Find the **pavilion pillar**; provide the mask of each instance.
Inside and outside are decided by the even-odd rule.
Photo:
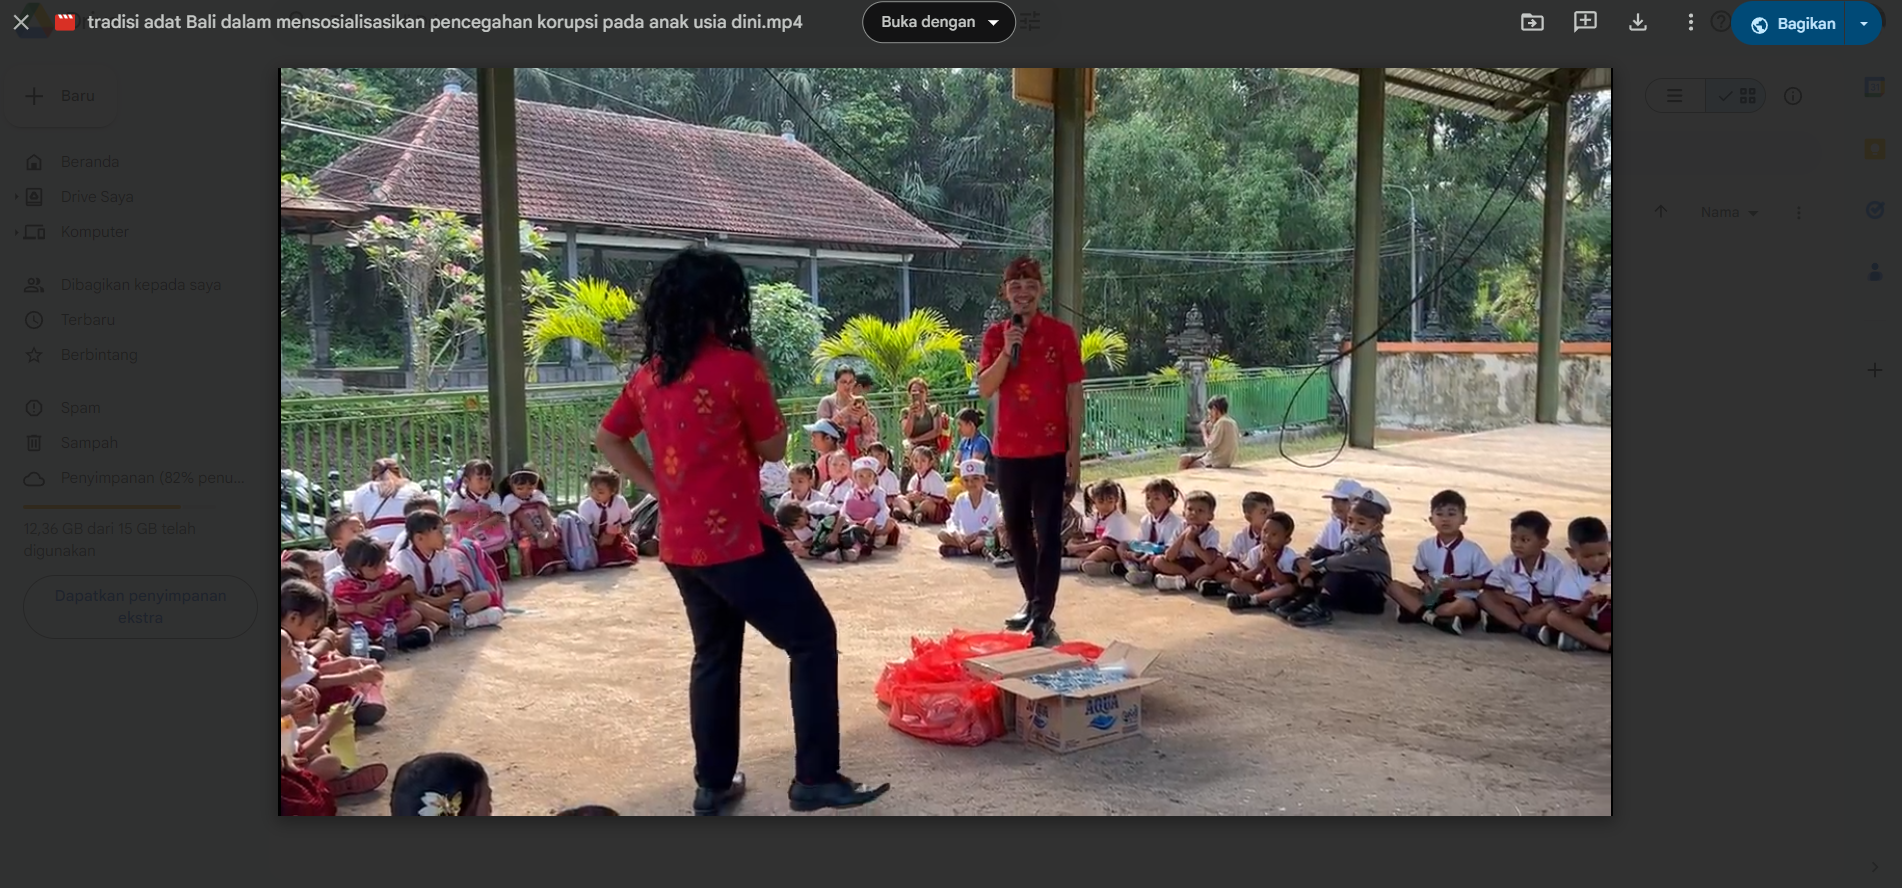
[[[820,301],[819,274],[819,263],[817,250],[813,248],[810,252],[809,258],[803,261],[803,275],[806,281],[805,288],[812,302],[817,305]]]
[[[1384,161],[1384,68],[1369,68],[1360,70],[1358,96],[1355,213],[1356,229],[1354,258],[1348,410],[1348,444],[1354,448],[1375,447],[1379,314],[1379,259],[1383,217],[1382,197]]]
[[[1055,68],[1054,73],[1054,103],[1052,245],[1053,309],[1057,318],[1081,330],[1083,323],[1081,308],[1085,195],[1085,133],[1089,80],[1083,68]]]
[[[307,244],[308,283],[310,307],[310,332],[313,368],[328,368],[333,364],[330,339],[331,317],[327,280],[323,259],[323,247],[319,246],[312,237]]]
[[[908,256],[902,263],[900,269],[900,303],[899,320],[910,316],[912,312],[911,271],[910,260]]]
[[[526,412],[526,353],[523,347],[524,315],[521,280],[515,89],[513,68],[482,68],[478,70],[479,175],[481,187],[486,295],[485,315],[488,341],[490,456],[501,472],[511,471],[529,460]]]
[[[1539,423],[1558,423],[1560,401],[1561,329],[1564,303],[1563,278],[1566,250],[1564,220],[1567,148],[1569,129],[1569,95],[1561,92],[1547,107],[1544,204],[1535,409],[1535,420]]]
[[[566,228],[564,250],[565,280],[572,282],[580,280],[578,233],[577,227],[571,225]],[[567,360],[570,365],[578,366],[585,362],[585,344],[576,338],[567,341]]]

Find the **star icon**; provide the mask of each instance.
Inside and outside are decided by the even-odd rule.
[[[39,363],[42,353],[38,348],[33,348],[28,350],[27,354],[28,362],[31,363]]]

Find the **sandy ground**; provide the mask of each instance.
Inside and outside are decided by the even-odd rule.
[[[1022,600],[1013,572],[970,561],[944,562],[930,545],[912,544],[860,564],[812,570],[840,628],[845,767],[855,779],[896,784],[883,801],[849,815],[1054,814],[1384,814],[1509,815],[1611,813],[1611,657],[1592,653],[1563,654],[1512,636],[1453,636],[1383,618],[1343,616],[1325,630],[1298,630],[1257,612],[1230,613],[1218,601],[1066,575],[1058,615],[1062,637],[1105,644],[1117,638],[1163,651],[1160,683],[1146,691],[1145,735],[1062,757],[1008,739],[973,749],[936,746],[890,729],[871,689],[885,661],[906,653],[911,635],[991,629]],[[390,717],[358,738],[365,757],[395,765],[425,751],[461,751],[484,763],[492,777],[497,815],[539,815],[582,802],[610,805],[625,814],[684,815],[693,790],[685,688],[692,648],[677,593],[657,562],[510,585],[510,605],[526,610],[502,625],[389,662]],[[1610,429],[1532,427],[1350,451],[1327,468],[1303,469],[1282,460],[1175,474],[1177,483],[1217,494],[1224,537],[1237,526],[1240,495],[1265,490],[1297,520],[1297,541],[1305,546],[1326,515],[1322,492],[1343,475],[1385,491],[1397,508],[1388,525],[1389,546],[1401,571],[1427,533],[1427,501],[1440,488],[1458,488],[1471,504],[1468,534],[1496,558],[1505,553],[1509,515],[1540,508],[1560,527],[1580,514],[1610,518]],[[749,632],[742,764],[754,790],[735,814],[782,814],[792,758],[786,658]],[[344,814],[387,814],[387,795],[382,792],[344,801]]]

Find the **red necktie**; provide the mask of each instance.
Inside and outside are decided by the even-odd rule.
[[[1454,549],[1463,541],[1463,537],[1458,537],[1451,543],[1444,546],[1444,557],[1442,569],[1443,575],[1450,577],[1455,575],[1456,569],[1456,564],[1454,556]]]
[[[1528,584],[1532,594],[1531,604],[1536,605],[1541,603],[1542,596],[1537,584],[1537,573],[1542,568],[1544,556],[1542,554],[1540,560],[1531,571],[1527,571],[1522,560],[1515,558],[1515,571],[1527,577]]]
[[[1149,543],[1155,543],[1159,542],[1159,523],[1152,519],[1151,530],[1149,534]]]

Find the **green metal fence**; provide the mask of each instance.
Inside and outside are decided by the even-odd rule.
[[[444,487],[468,457],[490,454],[488,400],[485,391],[289,399],[280,402],[280,467],[302,473],[334,491],[353,489],[365,481],[374,460],[396,454],[415,479],[428,488]],[[527,410],[529,454],[546,478],[551,499],[560,504],[576,503],[585,493],[586,477],[601,462],[591,443],[599,421],[620,391],[618,383],[531,386]],[[1119,455],[1183,445],[1187,390],[1183,381],[1126,377],[1086,381],[1084,449],[1087,456]],[[1246,430],[1278,428],[1292,398],[1297,402],[1288,419],[1293,425],[1326,420],[1328,378],[1316,377],[1296,398],[1295,391],[1309,368],[1260,368],[1207,384],[1210,393],[1229,397],[1233,414]],[[817,397],[782,400],[779,405],[788,419],[791,454],[806,454],[809,449],[801,427],[815,414]],[[867,398],[880,418],[882,437],[896,439],[904,393],[887,391]],[[989,406],[962,394],[935,400],[952,415],[972,405],[989,412]]]

